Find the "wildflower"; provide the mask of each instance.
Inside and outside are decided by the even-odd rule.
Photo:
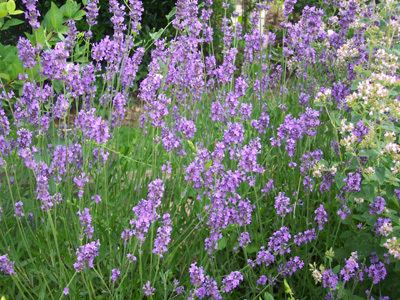
[[[289,261],[284,264],[285,265],[281,264],[278,268],[278,272],[284,276],[290,276],[294,273],[299,269],[302,269],[304,265],[304,263],[301,259],[300,261],[300,257],[296,256],[295,258],[291,257]]]
[[[98,256],[99,252],[98,247],[99,249],[100,243],[98,239],[97,242],[94,241],[87,244],[79,247],[76,251],[77,258],[77,262],[73,265],[75,269],[78,273],[82,271],[82,270],[86,270],[87,266],[90,268],[93,268],[93,264],[94,258]]]
[[[389,254],[393,255],[395,259],[400,259],[400,241],[397,240],[397,237],[392,237],[385,242],[383,246],[388,249]]]
[[[150,286],[150,281],[146,281],[148,282],[141,288],[144,290],[145,290],[145,295],[148,296],[153,296],[154,294],[155,288]]]
[[[154,242],[154,249],[151,251],[156,254],[161,258],[163,257],[163,253],[167,251],[167,246],[171,240],[170,235],[171,235],[172,227],[171,225],[172,223],[170,219],[170,215],[168,214],[164,214],[163,216],[163,220],[162,222],[163,226],[157,229],[157,236]]]
[[[323,224],[324,224],[329,221],[328,220],[327,216],[328,216],[327,212],[324,209],[323,205],[321,203],[320,207],[315,210],[315,213],[316,215],[314,219],[318,224],[319,228],[319,230],[323,230]]]
[[[22,3],[26,5],[27,11],[25,11],[25,19],[29,20],[29,23],[34,30],[35,30],[39,29],[40,25],[40,24],[37,19],[40,15],[39,11],[36,8],[36,4],[37,0],[22,0]]]
[[[338,289],[337,288],[337,284],[339,279],[337,274],[333,274],[332,269],[327,269],[329,270],[325,270],[322,275],[323,286],[324,288],[328,288],[328,287],[334,290]]]
[[[275,198],[275,202],[274,206],[277,212],[277,215],[279,215],[283,218],[289,213],[293,210],[293,206],[290,206],[290,198],[286,197],[285,196],[285,192],[279,192],[278,196],[276,197]]]
[[[373,201],[374,202],[369,204],[369,205],[371,208],[369,212],[369,214],[380,214],[384,211],[386,202],[384,198],[380,196],[379,196]]]
[[[18,219],[22,219],[20,218],[24,217],[24,212],[23,214],[22,209],[23,203],[21,201],[17,201],[19,202],[15,203],[15,211],[14,216]]]
[[[203,267],[197,267],[197,263],[192,263],[189,270],[190,276],[190,280],[192,284],[196,287],[197,287],[201,286],[204,282],[205,279]]]
[[[4,272],[5,274],[12,275],[14,274],[14,264],[15,262],[10,261],[7,254],[0,256],[0,271]]]
[[[243,281],[243,277],[241,273],[239,271],[235,271],[233,272],[232,272],[226,277],[222,280],[223,286],[220,288],[226,293],[228,293],[234,289],[239,285],[240,281]]]
[[[117,269],[112,269],[111,274],[112,272],[112,276],[110,277],[110,281],[111,279],[114,283],[116,281],[120,274],[120,270],[116,268]]]
[[[94,229],[92,225],[91,226],[92,218],[90,214],[90,210],[87,208],[85,208],[81,213],[80,209],[77,213],[78,216],[79,214],[79,218],[81,223],[81,225],[84,229],[85,227],[84,231],[89,240],[90,238],[91,240]]]
[[[67,287],[66,286],[63,290],[63,294],[66,295],[70,294],[69,293],[69,288]]]

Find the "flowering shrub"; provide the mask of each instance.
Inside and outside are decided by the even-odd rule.
[[[88,31],[78,33],[72,16],[60,25],[49,16],[42,21],[56,31],[58,39],[43,44],[35,1],[26,1],[26,19],[34,30],[30,39],[20,38],[17,47],[22,66],[18,79],[21,89],[17,92],[1,81],[0,130],[0,223],[0,288],[7,294],[26,299],[68,298],[75,299],[139,299],[147,297],[155,299],[284,299],[397,299],[400,295],[399,277],[400,147],[399,143],[400,89],[400,5],[394,0],[376,4],[360,1],[324,1],[324,7],[305,6],[297,22],[292,17],[294,1],[285,1],[281,46],[277,42],[276,32],[261,33],[259,29],[260,11],[270,9],[270,2],[258,2],[250,19],[250,30],[244,33],[240,22],[233,26],[228,17],[222,20],[222,60],[216,58],[213,51],[213,29],[210,25],[213,1],[179,0],[169,17],[177,33],[173,40],[155,39],[147,76],[139,85],[138,98],[142,104],[139,126],[127,129],[123,125],[127,109],[133,100],[132,91],[138,68],[146,51],[137,40],[143,8],[139,0],[109,1],[114,34],[94,43],[90,40],[99,21],[98,0],[89,0],[84,9],[68,1],[88,23]],[[224,2],[221,9],[228,11],[231,3]]]

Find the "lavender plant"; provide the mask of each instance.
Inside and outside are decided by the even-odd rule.
[[[139,127],[126,129],[123,123],[128,106],[132,103],[135,78],[145,50],[137,41],[143,7],[140,1],[110,1],[114,34],[92,43],[92,32],[99,21],[97,0],[88,0],[84,9],[89,30],[79,33],[70,19],[53,43],[39,44],[42,24],[35,17],[35,1],[27,1],[27,20],[32,26],[34,39],[20,39],[17,48],[23,68],[19,79],[22,87],[19,93],[2,83],[0,114],[0,157],[1,177],[0,220],[2,227],[0,243],[0,286],[3,294],[22,299],[176,299],[397,299],[399,295],[399,232],[400,192],[398,174],[400,167],[398,131],[399,105],[400,5],[392,0],[376,4],[360,1],[325,1],[322,7],[305,7],[300,19],[289,18],[295,1],[284,1],[283,36],[279,60],[275,59],[278,40],[275,32],[260,32],[260,13],[271,8],[269,1],[256,4],[247,33],[229,20],[230,2],[224,2],[222,62],[213,53],[212,1],[178,0],[174,11],[168,16],[177,33],[173,40],[155,39],[147,76],[139,83],[138,98],[142,113]],[[39,78],[32,76],[35,67]]]

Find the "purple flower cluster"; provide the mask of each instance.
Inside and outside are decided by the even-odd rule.
[[[319,119],[319,112],[309,109],[307,109],[306,113],[301,115],[299,119],[293,118],[291,114],[286,115],[284,123],[278,127],[277,135],[277,139],[271,138],[270,140],[272,146],[276,147],[281,145],[281,141],[285,141],[286,143],[285,149],[289,152],[289,157],[293,157],[295,153],[296,147],[296,142],[302,138],[304,133],[309,136],[315,135],[317,133],[316,128],[320,123]]]
[[[111,274],[112,272],[112,277],[111,275],[110,280],[112,280],[114,282],[116,281],[120,274],[121,273],[119,269],[115,268],[116,269],[112,269]]]
[[[79,210],[77,213],[78,216],[79,214],[80,224],[81,222],[81,227],[84,228],[84,234],[86,234],[87,238],[90,239],[92,238],[92,235],[94,231],[94,227],[91,225],[92,219],[91,214],[90,216],[90,211],[88,208],[84,208],[84,211],[82,212]]]
[[[27,10],[26,12],[25,10],[25,19],[29,20],[29,23],[34,30],[35,30],[39,29],[40,25],[40,24],[37,19],[40,15],[39,11],[36,8],[36,4],[37,0],[22,0],[22,3],[26,6]]]
[[[206,296],[210,296],[210,299],[222,300],[216,281],[211,277],[205,274],[203,267],[197,267],[197,263],[192,263],[189,269],[190,280],[195,288],[194,292],[193,290],[189,291],[190,295],[196,295],[199,299],[203,299]]]
[[[8,275],[13,275],[14,273],[14,264],[15,262],[9,260],[8,255],[6,254],[1,256],[0,257],[0,271],[3,272]]]
[[[34,48],[29,40],[23,37],[20,37],[17,44],[17,48],[19,51],[18,55],[21,61],[22,61],[25,68],[32,68],[35,66],[36,62],[35,58],[38,53],[38,49]]]
[[[343,183],[344,181],[346,184],[343,188],[343,190],[350,192],[356,192],[361,191],[360,185],[362,180],[361,175],[357,172],[352,172],[348,174],[348,177],[343,179]]]
[[[100,117],[95,117],[96,108],[92,108],[90,111],[86,112],[83,110],[79,111],[78,115],[76,119],[76,128],[82,130],[84,140],[85,139],[90,139],[94,141],[99,144],[103,144],[107,143],[108,139],[110,138],[109,129],[107,122]]]
[[[145,240],[145,234],[148,232],[150,225],[160,218],[159,214],[157,212],[157,207],[161,205],[161,198],[163,197],[164,189],[164,185],[162,179],[156,179],[149,184],[148,199],[142,199],[132,210],[135,214],[135,218],[130,221],[130,225],[134,226],[133,230],[126,230],[120,235],[123,239],[127,240],[130,236],[135,235],[137,236],[141,245]],[[160,228],[162,236],[160,234],[160,247],[165,247],[165,244],[169,244],[168,237],[164,235],[170,231],[167,227],[169,226],[168,221],[170,217],[166,217],[166,227],[164,230]],[[162,248],[155,251],[160,254],[166,248]],[[161,243],[165,243],[162,246]]]
[[[154,249],[151,251],[156,254],[161,258],[163,257],[163,253],[167,252],[167,247],[171,240],[170,235],[171,237],[172,227],[172,223],[170,219],[170,215],[168,214],[164,214],[162,218],[163,218],[162,224],[163,226],[158,228],[157,231],[157,236],[154,242]]]
[[[100,243],[98,239],[97,242],[93,241],[85,245],[79,247],[76,251],[77,258],[77,262],[73,265],[77,273],[87,269],[87,267],[92,268],[93,268],[94,264],[94,258],[98,256],[99,252],[98,248],[100,247]]]
[[[140,22],[144,9],[142,5],[142,1],[138,0],[129,0],[129,10],[130,8],[129,16],[131,19],[131,30],[133,34],[138,34],[139,26],[140,26]]]
[[[386,203],[385,199],[383,197],[379,196],[373,201],[373,202],[368,205],[372,208],[369,210],[369,214],[380,214],[384,211]]]
[[[86,19],[89,26],[93,26],[97,24],[96,17],[97,19],[99,8],[96,6],[99,4],[99,0],[88,0],[88,3],[86,7],[87,11],[86,15]]]
[[[288,228],[286,227],[281,227],[280,229],[273,233],[273,235],[270,239],[268,243],[269,248],[274,252],[276,252],[280,254],[280,255],[284,255],[286,253],[290,253],[291,251],[290,247],[288,247],[288,243],[291,238],[291,235]]]
[[[278,196],[276,197],[275,198],[275,202],[274,206],[276,210],[277,214],[277,215],[282,216],[283,219],[288,213],[292,212],[293,209],[293,205],[290,205],[290,198],[286,197],[285,196],[285,192],[279,192]]]
[[[226,293],[228,293],[233,290],[239,285],[240,281],[243,281],[243,275],[238,271],[234,271],[232,272],[222,280],[222,285],[221,290],[225,292]]]
[[[278,273],[282,274],[282,276],[290,276],[294,274],[298,269],[302,269],[304,266],[304,261],[301,260],[300,257],[296,256],[293,258],[292,256],[285,264],[281,264],[278,268]]]
[[[306,244],[316,239],[317,237],[315,229],[313,228],[314,229],[303,231],[305,232],[301,232],[294,236],[294,241],[297,246],[301,246],[302,244]]]
[[[154,287],[150,286],[150,281],[147,281],[145,285],[141,288],[145,291],[145,295],[148,296],[152,296],[154,295],[154,291],[156,290]]]
[[[337,288],[337,284],[339,280],[339,279],[338,275],[333,273],[331,268],[327,270],[325,270],[322,275],[323,287],[326,288],[331,288],[332,290],[336,290]]]
[[[323,224],[324,224],[328,222],[328,215],[324,208],[324,207],[321,203],[320,207],[315,210],[315,212],[314,212],[316,216],[315,215],[314,221],[316,221],[318,225],[319,229],[319,230],[323,230]]]
[[[15,203],[15,208],[14,217],[18,218],[16,219],[22,219],[20,218],[24,217],[24,212],[23,214],[22,209],[23,203],[21,201],[17,201],[19,202]]]

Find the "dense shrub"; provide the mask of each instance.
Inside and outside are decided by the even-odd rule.
[[[156,299],[397,299],[400,295],[399,279],[400,147],[399,133],[400,101],[400,4],[390,1],[376,5],[343,0],[334,8],[305,7],[299,19],[292,19],[294,1],[284,1],[283,41],[277,47],[275,33],[259,31],[259,13],[270,8],[269,3],[257,3],[249,19],[249,31],[244,33],[240,22],[234,28],[228,18],[222,21],[222,58],[218,61],[213,50],[212,1],[178,0],[168,18],[176,34],[169,40],[154,32],[149,42],[140,40],[141,0],[128,0],[126,9],[117,0],[111,0],[109,8],[113,32],[97,41],[93,30],[98,22],[106,22],[98,16],[98,0],[90,0],[85,9],[72,0],[60,7],[52,3],[47,18],[37,20],[36,0],[24,0],[31,31],[11,49],[21,62],[14,79],[4,84],[1,76],[0,137],[0,292],[10,299],[141,299],[146,297]],[[140,83],[137,96],[141,103],[140,127],[123,127],[141,61],[154,42],[147,74]],[[75,25],[84,17],[88,29],[80,32]],[[231,8],[223,2],[224,17]]]

